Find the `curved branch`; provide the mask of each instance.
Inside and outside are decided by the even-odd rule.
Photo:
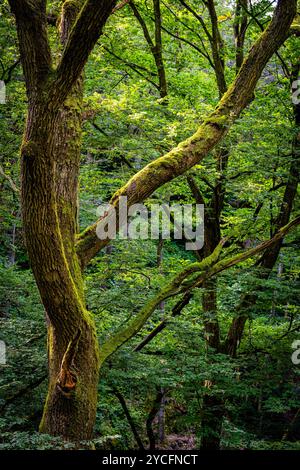
[[[249,258],[254,256],[273,245],[285,236],[293,229],[300,224],[300,216],[279,230],[274,237],[260,244],[256,247],[231,257],[218,261],[223,246],[226,240],[224,238],[211,255],[200,262],[193,263],[179,273],[163,288],[158,293],[155,297],[149,300],[125,329],[119,331],[104,343],[100,352],[100,361],[103,363],[122,346],[132,338],[144,325],[160,303],[179,294],[190,292],[192,288],[201,287],[206,280],[212,278],[217,274],[234,266]]]
[[[296,0],[282,0],[279,1],[272,20],[267,28],[252,48],[244,62],[235,80],[221,100],[214,112],[206,119],[193,136],[182,142],[175,148],[165,155],[152,162],[130,179],[128,183],[113,196],[111,203],[118,210],[120,196],[127,196],[128,206],[143,201],[157,189],[166,183],[181,175],[198,163],[216,146],[227,133],[232,124],[240,115],[252,99],[256,85],[267,62],[283,43],[288,36],[290,27],[296,12]],[[83,268],[96,254],[99,250],[109,243],[109,240],[99,240],[96,233],[98,222],[105,224],[105,220],[99,221],[92,225],[79,236],[77,244],[77,252]]]

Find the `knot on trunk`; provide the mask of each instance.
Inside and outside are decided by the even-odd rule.
[[[38,153],[39,151],[39,147],[37,143],[33,141],[24,141],[22,145],[21,153],[24,159],[25,158],[31,158],[35,157]]]
[[[75,390],[78,379],[75,371],[74,364],[74,360],[77,350],[79,341],[81,334],[81,330],[79,329],[74,337],[69,343],[65,353],[63,357],[59,374],[57,380],[57,386],[60,391],[65,397],[70,398],[74,390]]]

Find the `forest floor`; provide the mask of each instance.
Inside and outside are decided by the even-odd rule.
[[[194,435],[187,435],[171,434],[166,436],[164,443],[160,444],[159,447],[160,449],[179,450],[188,450],[195,449],[196,447],[196,440]]]

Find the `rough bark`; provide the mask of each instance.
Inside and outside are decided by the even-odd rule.
[[[10,0],[11,8],[16,18],[21,57],[26,83],[29,105],[25,132],[21,150],[21,193],[22,217],[27,249],[31,265],[47,315],[48,326],[49,387],[40,430],[75,441],[91,438],[96,415],[99,363],[99,354],[94,322],[85,305],[81,270],[75,250],[75,239],[77,228],[77,197],[80,150],[82,85],[81,74],[89,52],[100,33],[114,2],[99,2],[87,1],[79,14],[83,1],[64,2],[60,27],[62,43],[66,45],[58,70],[53,73],[47,34],[46,2],[16,1]],[[86,25],[90,26],[88,35]],[[92,10],[94,14],[90,22]]]

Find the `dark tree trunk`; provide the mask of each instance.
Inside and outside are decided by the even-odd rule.
[[[156,437],[155,433],[153,429],[153,423],[160,409],[162,401],[164,397],[164,393],[163,389],[159,387],[151,409],[150,410],[146,423],[146,428],[149,441],[149,449],[151,450],[155,450],[156,446]]]
[[[212,450],[216,451],[220,449],[222,426],[224,414],[224,404],[223,400],[211,395],[205,394],[203,398],[202,407],[201,431],[202,436],[201,441],[201,450]]]

